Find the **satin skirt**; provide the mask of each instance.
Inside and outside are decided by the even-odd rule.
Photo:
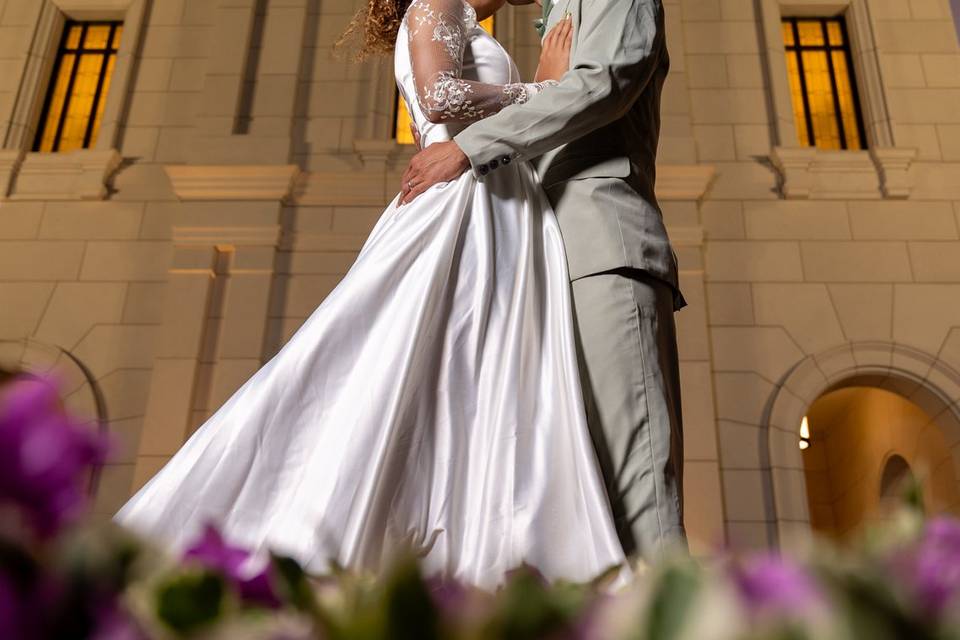
[[[333,563],[360,571],[380,571],[398,550],[411,549],[420,555],[424,570],[488,589],[502,584],[506,572],[524,563],[537,567],[548,579],[588,580],[624,561],[585,418],[578,373],[566,261],[559,226],[529,164],[517,163],[478,181],[469,173],[450,183],[436,186],[407,206],[389,205],[347,275],[277,355],[240,388],[115,516],[116,521],[176,551],[193,541],[207,522],[220,526],[227,539],[261,552],[268,549],[297,558],[311,572],[324,573]]]

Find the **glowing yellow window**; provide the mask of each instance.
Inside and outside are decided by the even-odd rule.
[[[414,144],[414,139],[410,129],[411,120],[405,104],[398,92],[396,99],[396,104],[395,108],[396,116],[394,125],[395,137],[398,143],[403,144]],[[480,22],[480,26],[492,35],[494,28],[494,17],[491,16]]]
[[[802,145],[831,150],[844,149],[858,150],[866,148],[866,139],[854,75],[849,41],[843,17],[827,18],[784,18],[782,25],[793,108],[799,140]]]
[[[67,22],[61,42],[47,94],[34,146],[34,151],[49,152],[62,152],[92,147],[96,143],[122,33],[122,24],[118,22]]]

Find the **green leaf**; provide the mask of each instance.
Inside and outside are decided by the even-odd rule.
[[[387,582],[385,596],[387,630],[386,637],[397,640],[431,640],[439,638],[439,616],[415,561],[411,559],[400,564],[395,568]]]
[[[646,637],[658,640],[671,640],[678,637],[690,612],[699,590],[699,578],[692,568],[685,566],[675,566],[669,568],[661,575],[650,602]]]
[[[227,593],[226,584],[220,575],[209,571],[193,571],[171,577],[159,586],[156,593],[157,613],[159,619],[172,629],[182,635],[190,633],[212,624],[221,615]]]

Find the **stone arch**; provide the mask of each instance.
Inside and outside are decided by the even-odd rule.
[[[106,433],[108,416],[104,397],[91,372],[77,357],[61,347],[27,338],[20,340],[0,340],[0,369],[9,372],[23,372],[35,375],[55,375],[61,385],[62,398],[67,408],[82,424]],[[103,467],[97,466],[90,473],[87,492],[91,497],[96,495]]]
[[[941,429],[951,449],[954,464],[960,472],[960,373],[941,360],[915,348],[889,342],[854,342],[803,358],[781,378],[770,397],[764,413],[763,424],[767,440],[764,463],[772,512],[774,544],[781,544],[808,538],[810,530],[803,462],[797,442],[799,424],[813,402],[828,392],[851,386],[868,386],[889,390],[913,402],[926,412]]]

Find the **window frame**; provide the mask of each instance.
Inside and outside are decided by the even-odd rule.
[[[790,24],[792,31],[793,45],[784,43],[785,55],[795,57],[798,70],[806,128],[807,146],[818,148],[810,103],[810,98],[804,66],[803,53],[807,51],[823,51],[827,53],[826,57],[833,99],[834,115],[840,142],[841,150],[849,150],[846,128],[841,105],[838,84],[838,77],[832,54],[836,52],[842,52],[847,63],[848,81],[851,87],[854,115],[861,147],[857,151],[869,149],[869,143],[864,122],[860,96],[860,89],[854,64],[850,37],[845,14],[830,16],[781,16],[781,24]],[[806,45],[801,42],[799,22],[819,22],[824,44],[820,45]],[[839,45],[831,45],[828,24],[838,24],[843,43]],[[800,129],[800,122],[795,125]]]
[[[78,73],[81,59],[84,54],[100,54],[103,59],[89,116],[81,149],[90,149],[94,126],[97,120],[97,112],[102,101],[106,99],[103,93],[106,75],[116,73],[116,66],[112,71],[108,69],[111,55],[115,58],[119,55],[120,47],[114,48],[117,28],[123,28],[124,24],[122,20],[74,20],[68,18],[64,23],[51,72],[48,77],[46,93],[34,136],[32,152],[40,152],[46,130],[55,92],[56,84],[65,56],[71,53],[77,57],[67,85],[66,94],[59,118],[51,149],[44,153],[57,153],[62,142],[63,131],[73,94],[73,90]],[[85,40],[90,26],[109,26],[110,30],[108,35],[106,49],[85,49]],[[73,26],[81,26],[80,43],[76,49],[70,49],[67,45]]]
[[[893,134],[875,38],[876,27],[865,0],[759,0],[762,37],[764,41],[762,56],[771,94],[771,107],[774,115],[773,130],[776,147],[792,149],[808,149],[800,144],[793,108],[782,28],[782,17],[830,17],[841,16],[845,19],[852,62],[851,71],[858,81],[858,98],[866,135],[864,139],[865,152],[894,146]],[[833,151],[817,150],[823,153],[859,153],[856,151]]]

